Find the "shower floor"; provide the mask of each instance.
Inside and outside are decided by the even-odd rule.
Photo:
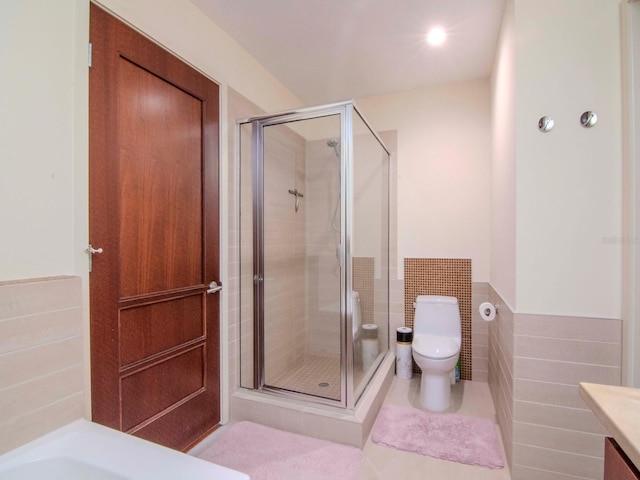
[[[278,388],[312,395],[336,400],[340,400],[341,389],[340,386],[340,359],[335,357],[330,357],[315,355],[307,355],[301,362],[291,366],[278,374],[266,379],[267,385]]]
[[[331,399],[339,401],[341,392],[340,385],[340,358],[316,355],[306,355],[302,361],[291,366],[278,374],[266,379],[266,384],[272,387]],[[358,385],[364,375],[361,368],[355,367],[354,372],[354,385]]]

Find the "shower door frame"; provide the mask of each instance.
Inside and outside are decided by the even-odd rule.
[[[353,178],[353,115],[354,109],[388,155],[390,153],[380,138],[370,127],[353,101],[349,100],[315,107],[311,107],[242,119],[237,121],[238,129],[244,124],[252,124],[253,250],[253,326],[254,350],[253,389],[305,400],[313,399],[313,402],[350,409],[354,409],[356,404],[354,379],[353,308],[350,300],[353,284],[351,258],[351,247],[353,222],[349,222],[353,217],[352,191],[348,188]],[[340,267],[340,400],[332,399],[272,386],[265,385],[264,317],[264,141],[263,129],[265,127],[329,116],[340,115],[340,235],[339,257]],[[384,356],[378,360],[375,370],[380,366],[390,351],[388,347]]]
[[[264,149],[263,128],[322,117],[339,115],[340,121],[341,148],[340,169],[341,181],[340,190],[344,194],[349,176],[347,159],[350,149],[350,103],[341,103],[258,117],[252,119],[253,195],[253,247],[254,287],[253,291],[254,337],[254,357],[256,361],[254,368],[254,389],[284,394],[289,397],[313,398],[315,402],[346,408],[352,402],[353,382],[353,349],[348,347],[350,340],[346,337],[349,330],[345,325],[352,316],[351,307],[346,300],[345,292],[351,284],[351,268],[345,268],[345,258],[350,237],[347,231],[347,219],[351,214],[346,196],[341,194],[340,209],[341,213],[340,226],[340,355],[340,400],[317,396],[267,385],[265,381],[264,321],[265,317],[264,306]]]

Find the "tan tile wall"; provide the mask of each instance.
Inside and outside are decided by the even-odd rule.
[[[84,416],[84,373],[82,327],[82,283],[79,277],[57,277],[25,281],[0,283],[0,454]]]
[[[307,269],[306,273],[307,293],[306,305],[309,322],[307,341],[307,352],[311,354],[335,357],[340,357],[340,302],[341,298],[340,281],[340,270],[336,252],[339,242],[339,236],[333,227],[335,207],[339,201],[339,162],[333,149],[328,146],[325,138],[319,140],[307,141],[305,148],[305,175],[302,190],[305,196],[302,201],[310,221],[304,225],[306,237],[304,245],[307,258]],[[335,117],[328,121],[338,135],[339,131],[339,123]],[[336,225],[340,226],[340,215],[338,210],[335,219]],[[314,119],[307,125],[315,125],[318,120]]]
[[[462,341],[460,354],[461,380],[472,380],[472,349],[471,345],[472,337],[472,284],[471,259],[446,259],[404,258],[404,293],[405,325],[413,328],[414,312],[413,303],[418,295],[436,295],[453,296],[458,299],[461,319]],[[421,372],[414,362],[414,373]]]
[[[295,209],[295,199],[287,190],[296,188],[304,192],[305,140],[286,125],[270,126],[264,132],[264,219],[264,323],[264,338],[265,374],[267,383],[273,377],[279,375],[292,364],[302,360],[308,341],[309,325],[307,321],[306,297],[307,279],[305,220],[308,202],[301,201],[297,213]]]
[[[251,237],[251,229],[241,222],[239,215],[240,203],[239,193],[241,172],[239,166],[236,162],[238,145],[236,120],[263,113],[261,109],[233,89],[228,87],[228,118],[227,122],[228,152],[227,162],[228,178],[227,196],[228,200],[228,279],[225,287],[228,297],[228,307],[229,329],[228,333],[229,349],[229,387],[232,392],[239,384],[241,367],[243,385],[251,388],[253,380],[253,327],[251,305],[251,289],[253,284],[251,275],[240,276],[240,252],[244,260],[252,254]],[[242,151],[251,151],[250,138],[243,138]],[[244,201],[251,201],[250,191],[247,199],[247,192],[243,192]],[[245,271],[251,271],[251,264],[245,263]],[[240,286],[242,282],[244,297],[240,298]],[[243,239],[243,246],[239,246],[241,235]],[[240,318],[242,304],[242,317]],[[244,339],[240,341],[241,334]],[[250,178],[245,180],[251,182]]]
[[[391,155],[390,160],[390,177],[389,194],[390,198],[389,211],[389,327],[389,347],[391,351],[395,352],[396,339],[396,329],[405,325],[404,314],[404,281],[399,274],[397,247],[398,243],[397,234],[397,131],[385,131],[378,134],[390,151]]]
[[[489,301],[489,284],[480,282],[474,282],[472,286],[472,375],[473,381],[488,382],[489,323],[481,319],[479,311],[479,307],[481,303]]]
[[[490,288],[490,301],[498,306],[498,314],[495,320],[489,323],[489,383],[513,480],[560,480],[601,479],[603,474],[603,450],[605,430],[579,396],[578,382],[588,382],[619,385],[621,376],[621,320],[522,314],[513,314],[494,290]]]
[[[374,323],[374,257],[353,257],[352,261],[353,267],[353,290],[358,292],[360,296],[360,305],[363,324],[368,323]]]
[[[303,228],[306,211],[303,201],[297,213],[287,189],[300,187],[299,182],[304,176],[304,140],[287,127],[274,127],[269,130],[267,154],[274,155],[264,160],[271,168],[265,169],[265,214],[271,221],[265,223],[265,294],[266,325],[265,353],[268,363],[268,376],[278,375],[290,364],[299,360],[306,345],[307,329],[305,295],[300,290],[307,266],[304,260],[305,233]],[[252,247],[252,219],[247,215],[241,218],[238,214],[241,202],[245,211],[250,211],[252,200],[251,188],[240,191],[241,175],[243,185],[251,185],[251,155],[243,155],[241,166],[236,163],[238,155],[236,149],[238,145],[236,120],[264,113],[261,109],[234,90],[229,87],[228,100],[228,190],[229,212],[228,222],[229,266],[228,276],[229,346],[229,383],[231,392],[238,384],[241,368],[243,386],[253,387],[253,329],[252,290],[253,286]],[[245,134],[241,139],[243,152],[251,152],[251,138]]]
[[[517,314],[514,327],[514,353],[513,478],[523,480],[545,478],[574,478],[601,479],[603,474],[603,450],[605,430],[579,396],[578,383],[583,382],[619,385],[621,377],[621,320]]]
[[[488,381],[494,404],[496,410],[497,422],[500,428],[507,462],[511,469],[513,448],[512,444],[513,436],[513,314],[501,297],[489,286],[489,301],[498,307],[496,318],[488,326],[489,335],[488,342]]]

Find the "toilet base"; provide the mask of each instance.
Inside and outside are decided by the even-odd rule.
[[[435,373],[423,373],[421,377],[420,394],[420,402],[423,408],[431,411],[440,412],[446,410],[450,407],[451,395],[451,372]]]

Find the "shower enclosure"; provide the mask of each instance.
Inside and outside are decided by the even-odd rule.
[[[242,387],[348,408],[354,407],[389,350],[389,153],[383,143],[368,125],[352,101],[238,120],[239,145],[240,279],[240,383]]]

